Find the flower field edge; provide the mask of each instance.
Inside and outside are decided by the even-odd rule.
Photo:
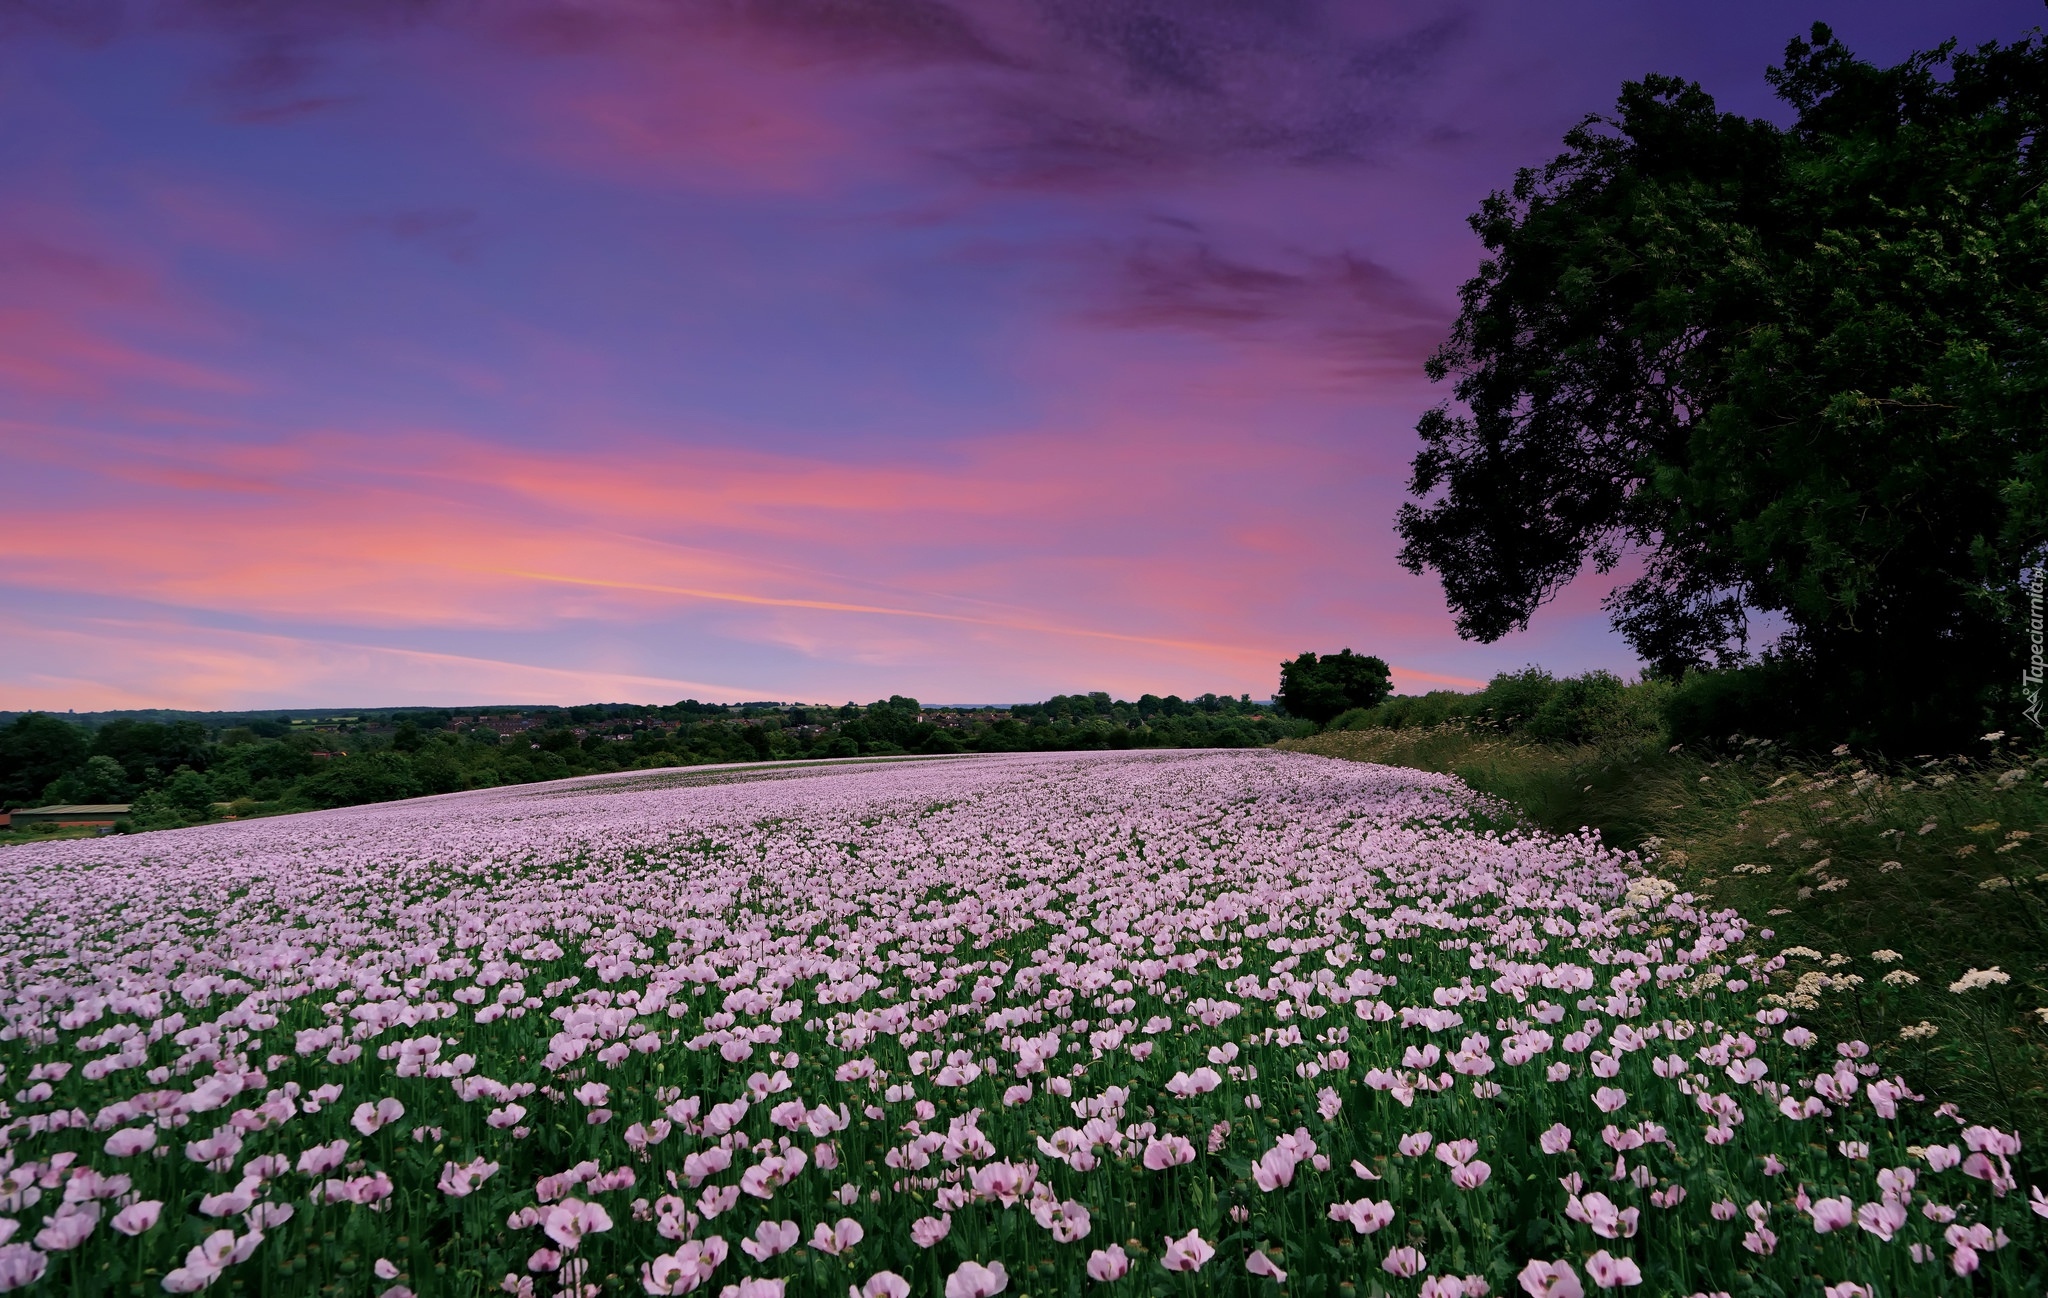
[[[1660,1294],[2038,1293],[2047,1200],[2014,1177],[2018,1140],[1880,1073],[1862,1041],[1825,1042],[1765,995],[1786,964],[1769,931],[1675,889],[1592,837],[1499,833],[1488,801],[1448,776],[1271,752],[1039,755],[805,772],[692,787],[501,790],[140,838],[20,847],[1,912],[0,1290],[299,1294],[816,1293],[981,1295],[1254,1292],[1435,1298],[1636,1288]]]

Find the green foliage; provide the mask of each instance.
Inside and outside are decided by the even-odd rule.
[[[1351,709],[1332,720],[1328,730],[1427,730],[1455,723],[1468,723],[1499,732],[1524,734],[1541,742],[1581,745],[1629,744],[1661,735],[1665,710],[1673,692],[1670,683],[1652,679],[1630,685],[1612,673],[1599,670],[1561,680],[1533,665],[1518,672],[1499,674],[1480,692],[1435,691],[1419,696],[1394,696],[1370,708]]]
[[[45,804],[113,804],[127,801],[131,792],[131,785],[121,764],[108,756],[95,753],[83,763],[51,782],[42,793],[39,800]]]
[[[315,807],[335,807],[413,797],[424,791],[405,755],[396,752],[380,751],[364,754],[344,762],[333,762],[297,787],[298,798]]]
[[[1274,701],[1290,715],[1324,725],[1351,709],[1375,707],[1391,692],[1390,669],[1381,658],[1356,654],[1348,648],[1322,657],[1311,651],[1281,665],[1280,687]]]
[[[0,731],[0,806],[13,807],[32,805],[40,800],[43,790],[66,773],[84,763],[90,752],[89,740],[80,728],[52,716],[32,713],[17,717]]]
[[[184,720],[163,724],[122,718],[100,727],[92,737],[92,753],[108,757],[119,763],[130,783],[137,785],[155,783],[184,765],[203,771],[209,764],[212,750],[206,728],[196,721]]]
[[[1475,701],[1474,715],[1484,719],[1501,729],[1512,730],[1526,726],[1541,712],[1557,689],[1557,682],[1549,672],[1532,665],[1519,672],[1497,674]]]
[[[1670,692],[1669,684],[1653,680],[1630,686],[1610,672],[1596,670],[1561,682],[1526,724],[1529,734],[1540,741],[1576,745],[1601,745],[1654,737],[1661,733],[1661,705]]]
[[[1326,728],[1336,730],[1384,728],[1395,729],[1433,727],[1454,719],[1472,715],[1472,696],[1454,691],[1434,691],[1418,696],[1393,696],[1370,708],[1353,708],[1337,716]]]
[[[2048,108],[2048,49],[2038,37],[1963,54],[1948,45],[1885,69],[1861,62],[1818,25],[1811,41],[1793,41],[1771,83],[1798,115],[1791,128],[1720,112],[1700,87],[1660,76],[1624,86],[1614,117],[1591,117],[1566,136],[1567,152],[1488,199],[1471,223],[1492,254],[1463,291],[1463,313],[1428,372],[1454,381],[1455,400],[1425,415],[1411,487],[1420,502],[1402,509],[1403,564],[1440,573],[1462,635],[1490,641],[1515,628],[1588,565],[1607,572],[1631,549],[1645,557],[1644,573],[1608,598],[1614,623],[1661,675],[1742,662],[1758,615],[1777,619],[1799,706],[1756,716],[1808,744],[1863,738],[1902,751],[1956,743],[2016,713],[2023,569],[2043,561],[2048,521],[2048,157],[2037,143]]]

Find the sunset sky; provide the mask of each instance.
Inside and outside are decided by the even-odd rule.
[[[1457,640],[1435,579],[1402,572],[1391,527],[1431,389],[1420,372],[1480,254],[1464,216],[1631,78],[1656,70],[1699,80],[1727,109],[1782,118],[1760,74],[1816,18],[1882,63],[1946,38],[2010,40],[2045,18],[2038,0],[1472,4],[1078,0],[302,0],[0,0],[0,709],[874,699],[1004,703],[1072,691],[1271,693],[1282,656],[1349,646],[1387,658],[1402,690],[1468,686],[1533,660],[1560,672],[1637,666],[1598,610],[1603,582],[1581,580],[1521,634],[1489,647]]]

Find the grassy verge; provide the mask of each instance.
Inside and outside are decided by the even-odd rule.
[[[1826,764],[1780,760],[1757,748],[1700,756],[1650,743],[1608,747],[1563,747],[1456,723],[1430,729],[1345,731],[1280,742],[1280,749],[1450,773],[1518,808],[1526,826],[1555,832],[1597,827],[1614,846],[1645,849],[1649,868],[1683,888],[1773,925],[1772,946],[1793,956],[1772,992],[1819,1027],[1865,1038],[1919,1090],[1956,1101],[1971,1118],[2021,1130],[2033,1166],[2047,1166],[2048,1132],[2048,757],[2029,758],[1988,742],[1982,754],[1879,768],[1846,753]],[[1952,991],[1973,970],[1996,970],[2007,979]]]
[[[96,836],[96,829],[69,827],[48,829],[20,830],[0,827],[0,846],[15,844],[38,843]]]

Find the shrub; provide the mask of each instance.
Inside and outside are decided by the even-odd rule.
[[[1545,742],[1582,745],[1619,743],[1658,736],[1661,728],[1660,704],[1670,688],[1663,682],[1649,681],[1631,686],[1612,673],[1598,670],[1561,681],[1525,727],[1532,737]]]
[[[1532,665],[1519,672],[1497,674],[1475,700],[1476,714],[1503,730],[1514,730],[1525,726],[1541,709],[1556,689],[1556,682],[1549,672]]]

